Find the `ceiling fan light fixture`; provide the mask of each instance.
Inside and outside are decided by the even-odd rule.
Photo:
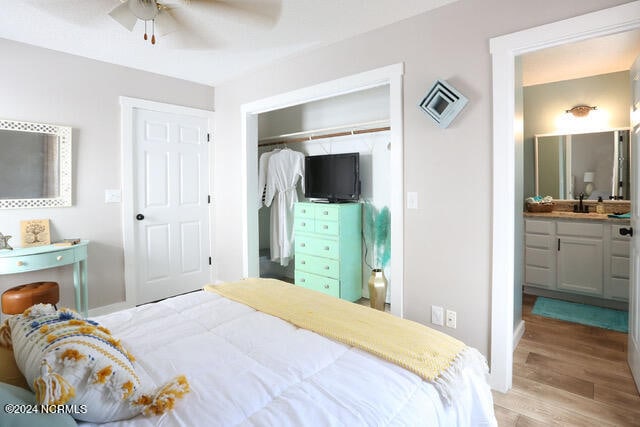
[[[132,31],[138,19],[128,6],[128,3],[122,3],[111,11],[109,14],[114,20],[124,27],[130,31]]]

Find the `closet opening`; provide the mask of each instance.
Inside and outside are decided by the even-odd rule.
[[[281,229],[295,229],[294,222],[305,215],[320,209],[329,217],[329,222],[323,223],[328,234],[320,230],[315,236],[306,229],[298,234],[307,234],[306,238],[317,238],[309,244],[327,252],[323,255],[324,268],[329,270],[317,290],[353,301],[368,297],[368,282],[374,262],[370,242],[363,244],[363,213],[371,206],[378,212],[384,208],[390,213],[390,237],[391,257],[384,269],[389,285],[386,300],[393,314],[402,315],[403,175],[402,158],[402,64],[386,67],[243,105],[243,121],[245,150],[246,210],[245,249],[243,263],[245,277],[275,278],[290,282],[311,282],[325,273],[307,268],[311,262],[295,251],[293,239],[282,245],[290,236]],[[359,158],[360,198],[333,204],[304,195],[304,165],[306,156],[326,156],[342,155]],[[286,197],[287,212],[282,213],[282,202],[275,208],[273,187],[268,194],[260,176],[261,165],[281,182],[270,184],[290,194]]]

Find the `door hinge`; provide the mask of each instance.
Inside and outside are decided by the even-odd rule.
[[[209,265],[212,265],[212,257],[209,257]]]

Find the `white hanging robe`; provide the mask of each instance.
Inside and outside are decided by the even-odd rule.
[[[273,203],[270,216],[270,232],[271,260],[280,262],[281,266],[287,266],[293,254],[293,213],[294,203],[298,201],[296,186],[299,179],[304,192],[304,157],[302,153],[288,149],[284,149],[269,156],[268,163],[264,206],[269,206]]]
[[[265,152],[260,156],[259,161],[258,187],[258,209],[260,209],[263,205],[266,184],[268,164],[269,159],[271,156],[273,154],[280,151],[280,149],[276,149],[276,150]]]

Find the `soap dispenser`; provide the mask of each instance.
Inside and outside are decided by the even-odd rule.
[[[602,198],[603,197],[598,197],[598,199],[596,207],[596,212],[599,214],[603,214],[605,213],[604,204]]]

